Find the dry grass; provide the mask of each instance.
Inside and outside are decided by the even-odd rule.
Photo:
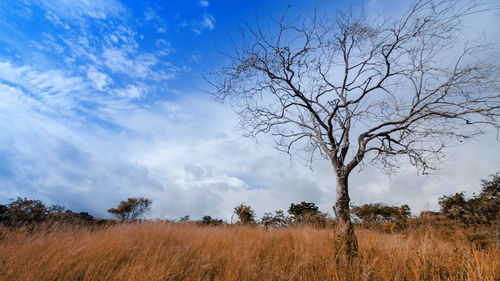
[[[360,255],[349,265],[340,253],[341,244],[333,230],[320,230],[307,227],[264,230],[258,227],[203,227],[194,225],[157,222],[146,222],[131,224],[119,224],[97,231],[83,228],[59,227],[33,233],[0,229],[0,280],[500,280],[500,259],[498,246],[493,242],[480,251],[462,239],[442,239],[437,231],[413,231],[406,235],[388,234],[363,229],[357,230],[360,246]],[[458,231],[455,238],[461,235]]]

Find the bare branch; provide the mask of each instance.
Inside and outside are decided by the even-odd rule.
[[[242,44],[233,47],[234,52],[227,57],[231,63],[214,71],[207,81],[214,87],[213,93],[219,100],[228,100],[235,106],[248,135],[255,136],[262,133],[270,133],[278,138],[277,148],[289,154],[293,152],[310,154],[306,159],[313,159],[314,152],[330,159],[336,171],[347,175],[370,154],[372,163],[377,163],[388,172],[393,172],[401,155],[407,155],[410,162],[424,172],[435,167],[447,145],[468,140],[484,131],[485,125],[499,129],[500,101],[500,66],[482,55],[484,45],[460,45],[457,39],[464,16],[500,8],[483,2],[421,0],[416,2],[396,21],[375,24],[367,20],[363,11],[352,9],[346,13],[339,13],[335,19],[320,18],[315,11],[311,18],[302,17],[288,20],[288,8],[275,22],[275,30],[265,30],[258,24],[254,30],[248,23],[242,32]]]

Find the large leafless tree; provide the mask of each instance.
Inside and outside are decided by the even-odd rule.
[[[333,208],[349,252],[356,251],[357,243],[350,217],[348,183],[349,176],[353,169],[364,162],[375,164],[392,173],[404,155],[423,173],[434,168],[447,145],[467,140],[483,131],[488,124],[498,129],[500,109],[499,80],[499,67],[492,56],[482,55],[495,50],[498,59],[498,45],[491,48],[484,44],[473,44],[462,39],[463,21],[467,16],[496,8],[489,4],[450,0],[421,0],[412,4],[404,14],[395,21],[369,20],[361,10],[351,9],[347,12],[339,12],[335,18],[322,17],[318,12],[312,16],[288,21],[286,14],[274,21],[275,25],[265,29],[259,26],[252,28],[248,25],[241,29],[242,43],[235,43],[232,53],[227,54],[229,63],[215,70],[207,80],[214,86],[214,94],[222,100],[229,100],[235,107],[248,134],[254,136],[262,133],[277,136],[277,148],[289,153],[307,154],[310,160],[316,152],[331,162],[336,179],[336,200]]]

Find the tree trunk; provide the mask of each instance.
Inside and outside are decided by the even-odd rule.
[[[344,242],[346,254],[349,259],[357,254],[358,246],[357,239],[354,230],[353,224],[351,220],[350,213],[350,205],[349,207],[350,200],[348,192],[348,175],[337,175],[337,179],[336,200],[335,204],[333,208],[337,218],[338,226]]]

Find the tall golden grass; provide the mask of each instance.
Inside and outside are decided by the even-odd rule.
[[[0,280],[309,280],[500,280],[500,258],[498,245],[492,243],[480,249],[461,237],[459,230],[448,239],[444,239],[440,233],[430,228],[411,231],[405,234],[391,234],[357,228],[360,253],[352,262],[347,262],[342,253],[340,240],[334,230],[300,227],[265,230],[259,227],[232,226],[206,227],[191,224],[156,222],[142,222],[140,223],[117,224],[99,230],[64,226],[53,227],[31,233],[20,230],[0,229]]]

